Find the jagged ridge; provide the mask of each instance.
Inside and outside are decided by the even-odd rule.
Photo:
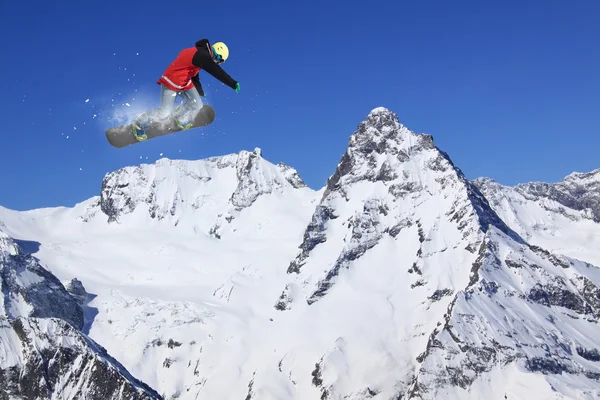
[[[528,397],[522,390],[529,387],[538,398],[549,398],[548,392],[593,396],[600,350],[596,341],[599,298],[597,267],[557,255],[523,240],[491,209],[485,194],[465,178],[446,154],[436,147],[431,136],[411,132],[387,109],[377,108],[358,127],[334,174],[330,178],[318,205],[305,200],[277,209],[286,211],[299,206],[316,207],[298,220],[307,227],[290,249],[301,243],[298,252],[272,262],[274,252],[286,245],[277,234],[269,245],[246,239],[275,221],[256,203],[283,188],[301,188],[294,171],[280,166],[261,168],[261,156],[255,152],[214,158],[197,164],[182,163],[196,175],[180,180],[178,168],[167,173],[159,164],[142,168],[146,178],[141,188],[132,181],[120,194],[116,178],[113,187],[115,222],[133,214],[154,234],[161,235],[166,224],[145,224],[160,219],[179,221],[185,216],[226,224],[240,209],[255,217],[244,233],[229,241],[194,235],[188,241],[177,227],[174,246],[147,239],[154,252],[148,256],[138,253],[141,277],[126,276],[137,285],[133,293],[120,297],[121,282],[96,303],[101,308],[95,331],[114,337],[109,347],[170,396],[186,399],[231,395],[249,398],[412,398],[504,397],[497,387]],[[250,261],[245,250],[259,246],[265,256]],[[144,298],[135,292],[149,286],[161,300]],[[495,374],[501,368],[520,371],[522,381],[510,380],[513,373]],[[95,221],[100,237],[120,231],[112,224],[104,232]],[[69,291],[83,298],[80,284],[73,280]],[[219,272],[239,263],[238,271],[223,277]],[[199,250],[178,257],[175,252],[189,247]],[[192,302],[167,302],[164,298],[184,299],[187,292]],[[204,192],[195,189],[211,185],[218,190]],[[185,282],[176,286],[177,270]],[[158,261],[162,252],[171,256]]]
[[[90,339],[80,331],[83,326],[83,311],[79,301],[68,292],[56,277],[39,264],[37,260],[22,250],[8,235],[0,230],[0,286],[2,297],[0,312],[0,386],[4,390],[0,395],[26,399],[48,399],[52,398],[73,399],[149,400],[162,398],[154,390],[131,376],[124,367],[109,356],[103,348]]]
[[[133,167],[126,167],[104,176],[101,191],[100,208],[112,223],[142,207],[146,209],[151,218],[161,220],[170,217],[176,218],[187,209],[196,210],[202,207],[218,205],[222,211],[229,207],[237,211],[251,206],[259,196],[275,192],[280,192],[288,188],[296,189],[306,187],[296,170],[282,163],[274,165],[262,158],[262,151],[258,148],[252,152],[244,151],[234,154],[195,161],[162,159],[153,164],[144,164]]]
[[[356,132],[351,136],[348,148],[342,157],[335,172],[328,181],[327,187],[307,229],[297,257],[288,265],[288,273],[298,274],[311,253],[318,245],[327,241],[327,228],[340,213],[336,208],[340,198],[347,203],[357,204],[364,203],[364,210],[358,208],[350,219],[352,231],[333,266],[324,278],[320,280],[307,302],[312,303],[321,298],[331,286],[341,267],[349,268],[349,262],[358,258],[380,241],[384,234],[395,237],[400,229],[411,225],[417,219],[392,211],[399,208],[398,203],[421,197],[431,199],[444,190],[458,190],[456,199],[446,214],[450,221],[457,223],[465,238],[479,231],[485,232],[491,224],[520,242],[522,239],[506,225],[490,207],[483,195],[452,162],[447,154],[436,147],[430,135],[414,133],[398,122],[397,115],[382,107],[374,110],[360,123]],[[358,193],[351,200],[349,193],[353,188],[368,183],[382,187],[376,196]],[[285,308],[281,302],[281,298],[289,298],[285,290],[277,305],[278,309]],[[474,216],[477,220],[476,224],[470,223]],[[468,248],[474,251],[475,245]]]

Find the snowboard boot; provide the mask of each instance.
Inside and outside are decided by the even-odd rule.
[[[144,114],[140,114],[134,121],[132,124],[132,133],[134,137],[137,141],[143,141],[147,139],[147,136],[145,132],[146,126],[141,126],[141,124],[137,121],[140,117],[140,116]]]
[[[185,130],[189,129],[192,127],[193,123],[183,116],[181,118],[181,122],[180,120],[177,116],[177,111],[182,107],[182,103],[175,108],[175,109],[173,113],[173,117],[174,121],[176,124],[180,129]]]

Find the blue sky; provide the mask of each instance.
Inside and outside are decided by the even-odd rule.
[[[310,187],[321,188],[334,170],[357,124],[375,107],[384,106],[399,114],[400,121],[414,131],[429,133],[470,179],[485,175],[507,185],[530,181],[557,181],[569,173],[600,168],[600,51],[599,1],[395,1],[354,2],[340,1],[263,1],[193,2],[88,0],[84,2],[0,2],[0,33],[3,57],[0,63],[2,128],[0,205],[17,210],[73,204],[99,194],[103,175],[120,167],[155,161],[161,157],[195,159],[261,148],[266,159],[294,166]],[[222,67],[242,85],[239,95],[203,71],[200,76],[218,118],[212,126],[116,150],[106,143],[104,131],[121,117],[159,104],[159,87],[155,82],[177,53],[201,38],[228,43],[231,57]]]

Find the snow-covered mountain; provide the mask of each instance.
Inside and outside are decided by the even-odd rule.
[[[558,247],[546,247],[507,216],[489,195],[489,180],[469,181],[428,135],[412,132],[389,110],[377,107],[359,124],[327,185],[317,192],[307,187],[293,168],[265,160],[259,150],[195,161],[161,160],[154,164],[125,168],[105,176],[99,196],[72,207],[18,212],[0,208],[4,230],[25,243],[40,243],[31,249],[60,280],[71,283],[71,297],[82,297],[81,283],[93,299],[86,304],[88,336],[100,344],[133,375],[168,399],[398,399],[479,398],[504,399],[595,398],[600,395],[600,269],[572,248],[574,259],[553,251]],[[589,209],[598,190],[592,184],[576,196]],[[598,225],[589,211],[581,211],[581,222]],[[524,212],[519,218],[526,227],[529,222]]]
[[[65,283],[77,277],[94,298],[88,305],[93,317],[89,329],[89,336],[101,344],[134,375],[150,385],[167,398],[234,397],[246,396],[252,371],[244,384],[231,387],[223,377],[239,381],[238,359],[251,341],[247,336],[258,320],[270,322],[264,312],[270,313],[286,273],[283,267],[294,253],[320,193],[306,187],[294,169],[282,164],[274,165],[263,158],[259,148],[253,151],[196,161],[176,161],[163,159],[154,164],[123,168],[105,176],[100,195],[70,208],[41,209],[22,212],[0,209],[0,219],[12,236],[28,243],[40,243],[33,251]],[[229,347],[234,352],[229,361],[224,354]],[[255,335],[263,335],[260,327]]]
[[[581,390],[592,389],[600,367],[579,357],[567,357],[579,348],[584,355],[600,347],[598,339],[579,342],[571,330],[572,318],[583,319],[580,334],[598,338],[599,268],[554,256],[528,244],[499,218],[476,187],[467,180],[446,155],[434,146],[431,136],[415,134],[398,123],[395,115],[384,109],[375,109],[359,127],[333,175],[305,233],[300,250],[287,269],[292,279],[286,286],[276,306],[280,310],[316,307],[327,318],[335,318],[336,323],[329,326],[331,346],[323,352],[315,372],[324,398],[362,397],[361,393],[378,393],[384,398],[461,398],[470,387],[475,388],[472,396],[502,387],[497,397],[513,392],[530,377],[520,371],[571,371]],[[531,396],[549,396],[554,383],[551,376],[546,383],[531,386]],[[553,326],[541,321],[549,311]],[[369,376],[369,368],[377,369],[377,376]],[[366,361],[386,362],[375,367]],[[567,316],[560,309],[575,311]],[[555,362],[557,356],[567,361]],[[553,339],[557,334],[564,342]]]
[[[537,182],[520,184],[514,187],[502,185],[488,178],[481,178],[474,181],[490,202],[492,207],[508,225],[529,242],[561,254],[581,259],[596,265],[600,265],[600,169],[587,173],[573,173],[556,183]]]
[[[176,225],[190,215],[190,211],[198,211],[211,215],[226,212],[233,214],[251,206],[262,194],[282,193],[287,189],[297,189],[307,187],[294,169],[281,163],[275,166],[265,161],[261,156],[261,150],[257,148],[252,152],[243,151],[239,154],[211,158],[196,162],[162,159],[155,164],[124,168],[107,176],[102,185],[100,204],[101,209],[112,222],[142,206],[151,218],[162,219],[172,217]]]
[[[3,296],[0,308],[0,399],[43,399],[47,398],[74,399],[161,399],[158,393],[133,377],[124,367],[106,353],[104,349],[80,331],[84,326],[84,312],[78,298],[70,294],[64,286],[33,257],[22,250],[8,235],[0,230],[0,288]],[[75,281],[71,287],[82,287]]]

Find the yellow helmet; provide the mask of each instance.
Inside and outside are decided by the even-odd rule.
[[[223,61],[227,60],[229,53],[228,47],[222,42],[218,42],[213,45],[213,51],[219,55]]]

